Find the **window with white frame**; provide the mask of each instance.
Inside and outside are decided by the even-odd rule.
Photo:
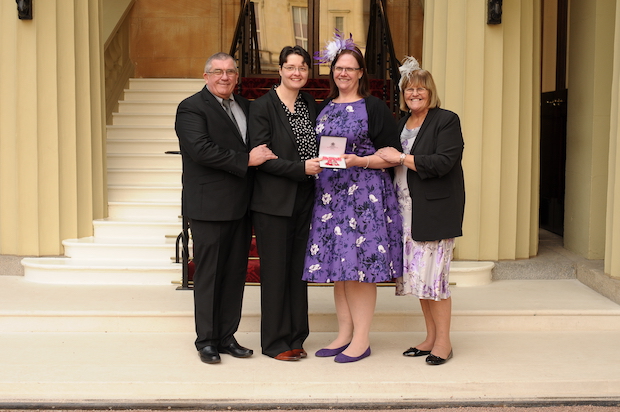
[[[296,46],[297,44],[307,50],[308,48],[308,7],[302,7],[292,6],[293,22],[293,27]]]

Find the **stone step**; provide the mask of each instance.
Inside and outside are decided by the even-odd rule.
[[[181,156],[162,153],[157,154],[153,153],[130,153],[126,154],[112,153],[107,153],[107,164],[108,168],[112,169],[159,170],[157,169],[172,170],[176,169],[181,173],[182,167],[182,161]]]
[[[181,184],[181,170],[177,169],[162,169],[158,170],[152,169],[147,170],[133,169],[112,169],[108,168],[107,176],[109,185],[133,185],[137,186],[141,185],[150,187],[159,185],[172,186]]]
[[[172,333],[193,331],[193,298],[191,290],[177,290],[176,282],[180,280],[180,265],[172,263],[138,267],[129,263],[102,261],[98,271],[73,259],[48,259],[37,259],[36,265],[56,266],[60,273],[54,276],[36,271],[35,263],[25,260],[26,274],[23,279],[0,279],[0,284],[11,283],[11,294],[1,290],[0,329],[5,332],[145,332]],[[540,332],[563,331],[569,332],[620,331],[620,306],[574,280],[496,281],[488,285],[473,287],[452,287],[453,308],[451,328],[452,332],[502,332],[533,331]],[[393,284],[377,287],[377,303],[372,325],[372,332],[419,332],[424,330],[424,320],[416,298],[395,296]],[[312,332],[335,332],[337,328],[332,286],[309,286],[309,319]],[[260,328],[260,286],[245,286],[243,314],[239,332],[258,332]],[[116,285],[101,284],[113,278]],[[137,277],[145,283],[135,283]],[[76,279],[84,284],[72,284]]]
[[[167,125],[152,125],[148,126],[134,125],[107,125],[107,138],[110,139],[131,139],[129,140],[142,139],[150,140],[165,139],[178,140],[173,125],[165,126]]]
[[[129,80],[129,89],[132,90],[194,90],[199,91],[205,84],[204,79],[200,78],[191,79],[179,78],[133,78]]]
[[[138,221],[127,219],[126,220],[105,218],[106,219],[98,219],[93,221],[94,237],[98,239],[115,239],[119,238],[140,240],[146,238],[163,238],[167,239],[168,235],[176,237],[182,230],[182,223],[180,218],[172,219],[169,221]]]
[[[160,125],[166,125],[174,127],[175,121],[175,112],[169,113],[157,113],[154,112],[150,113],[113,113],[112,122],[113,120],[113,125],[139,125],[143,126]]]
[[[143,101],[145,100],[157,102],[174,102],[179,103],[186,98],[201,90],[201,87],[194,89],[181,89],[159,90],[139,89],[135,90],[131,89],[126,89],[124,92],[124,101]]]
[[[181,212],[181,200],[174,202],[108,202],[108,209],[109,217],[113,219],[133,219],[137,221],[153,220],[162,221],[171,220],[179,216]]]
[[[119,113],[151,113],[172,114],[176,114],[176,112],[179,102],[175,101],[156,101],[142,100],[124,101],[119,101]]]
[[[107,139],[107,154],[126,154],[130,153],[135,154],[162,154],[168,151],[179,151],[179,144],[178,139],[174,138],[175,139]]]
[[[97,238],[93,236],[76,239],[66,239],[61,242],[64,247],[66,257],[72,258],[77,260],[110,261],[132,261],[169,262],[170,258],[175,255],[175,245],[167,242],[165,236],[148,239],[116,238]]]
[[[180,280],[182,275],[181,265],[170,261],[136,261],[112,260],[107,257],[103,260],[66,258],[24,258],[21,263],[24,267],[24,280],[35,283],[56,284],[66,289],[72,285],[163,285],[169,287],[172,283]],[[77,317],[88,323],[93,321],[97,322],[109,315],[88,311],[86,301],[75,305],[72,310],[58,316],[66,320]],[[54,314],[45,309],[39,316],[47,317],[51,325],[54,321]],[[79,297],[79,288],[74,300],[94,298],[87,296]],[[37,317],[31,313],[27,318]],[[113,316],[110,320],[114,324]],[[95,319],[83,319],[92,317]]]
[[[161,201],[166,202],[178,201],[181,197],[182,190],[182,186],[139,186],[117,185],[108,185],[108,200],[116,202],[137,202],[148,201],[157,202]]]

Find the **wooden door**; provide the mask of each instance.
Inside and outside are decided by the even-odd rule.
[[[541,93],[540,165],[540,192],[539,227],[562,236],[564,225],[564,207],[566,164],[566,139],[567,105],[568,92],[566,84],[568,0],[543,0],[555,9],[555,33],[552,33],[555,41],[555,56],[551,55],[555,67],[554,72],[554,90]]]
[[[540,150],[540,227],[559,235],[563,235],[564,215],[565,177],[566,153],[567,93],[567,89],[543,93],[541,97],[541,127]]]

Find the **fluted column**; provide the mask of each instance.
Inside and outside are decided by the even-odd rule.
[[[569,40],[567,138],[564,247],[589,259],[604,259],[605,253],[606,214],[608,183],[608,167],[611,112],[612,58],[614,51],[613,36],[615,24],[615,1],[605,0],[572,0],[570,3]]]
[[[536,254],[538,243],[538,190],[539,166],[537,162],[539,141],[540,59],[540,1],[504,2],[502,25],[486,25],[486,0],[426,0],[425,14],[423,67],[431,72],[436,80],[443,107],[457,113],[461,118],[465,143],[463,164],[466,184],[466,206],[463,237],[457,241],[456,258],[464,260],[491,260],[527,258]]]
[[[105,179],[102,64],[101,19],[101,0],[50,0],[34,2],[33,20],[18,21],[15,2],[7,1],[0,2],[0,106],[0,254],[27,255],[62,255],[61,239],[87,236],[92,233],[92,220],[105,215]]]
[[[611,92],[611,114],[609,150],[609,164],[607,202],[606,227],[605,273],[614,278],[620,279],[620,146],[619,142],[620,138],[620,124],[619,120],[620,116],[620,1],[616,1],[615,26],[614,56],[613,63],[613,78]]]

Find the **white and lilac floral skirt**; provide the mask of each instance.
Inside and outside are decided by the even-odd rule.
[[[403,220],[403,276],[396,279],[396,296],[412,295],[419,298],[438,301],[446,299],[451,296],[449,285],[449,274],[455,242],[454,238],[435,241],[414,241],[411,234],[412,218],[412,203],[406,179],[407,171],[405,166],[396,167],[395,184],[400,213]]]
[[[453,238],[434,241],[419,242],[412,240],[410,230],[404,241],[404,264],[403,277],[396,279],[396,296],[412,295],[424,299],[439,301],[449,298],[451,294],[449,286],[449,274],[455,240]]]

